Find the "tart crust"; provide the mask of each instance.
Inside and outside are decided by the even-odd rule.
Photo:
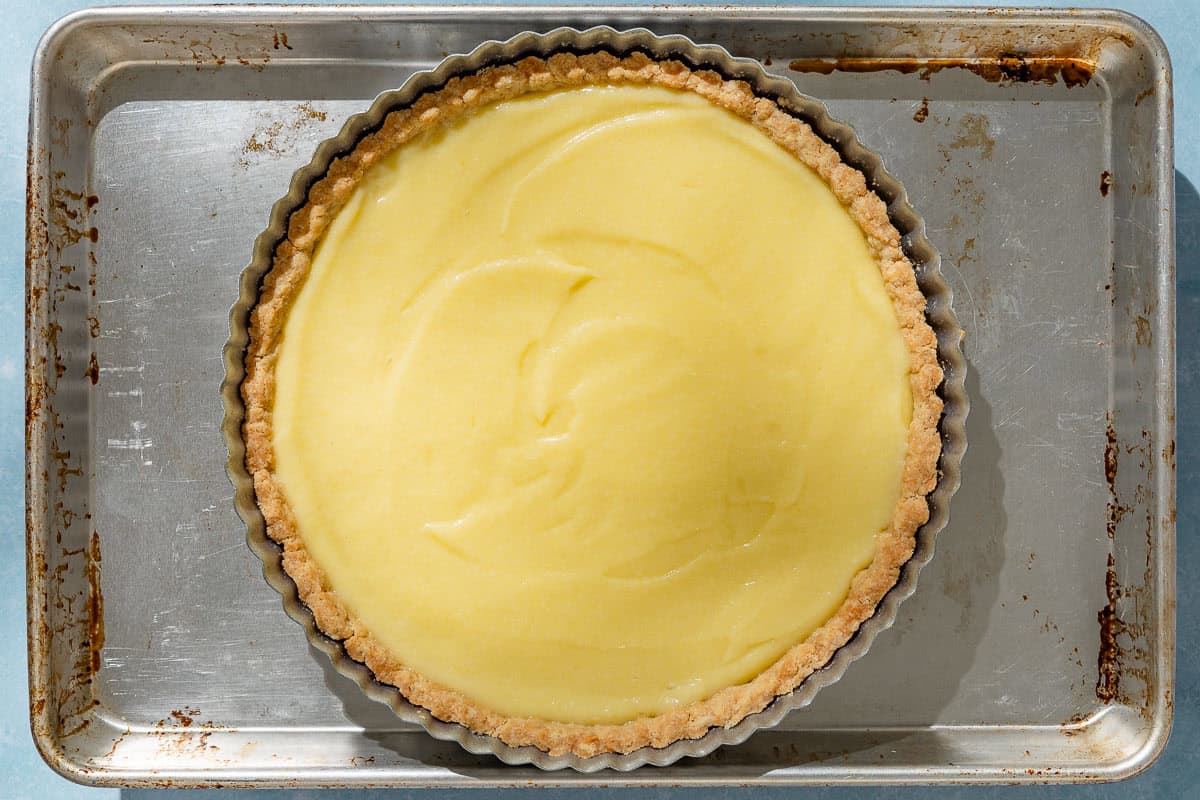
[[[585,55],[560,54],[545,58],[532,57],[450,80],[443,89],[423,94],[409,107],[391,112],[379,129],[363,137],[353,151],[335,161],[309,191],[306,204],[290,216],[286,239],[277,246],[272,267],[263,280],[259,300],[251,313],[245,377],[241,389],[247,412],[243,430],[247,465],[269,536],[283,547],[282,563],[323,634],[341,642],[351,658],[365,664],[380,682],[397,687],[408,700],[429,710],[437,719],[459,723],[477,733],[491,735],[514,747],[531,745],[552,755],[572,753],[583,758],[609,752],[627,753],[645,746],[664,747],[674,741],[701,737],[712,727],[731,727],[797,687],[853,636],[899,578],[899,572],[914,550],[916,530],[929,519],[927,496],[935,487],[941,446],[938,426],[943,404],[936,392],[944,376],[937,362],[935,335],[925,319],[925,301],[883,201],[869,187],[862,172],[844,163],[834,148],[772,100],[756,96],[747,82],[727,80],[712,71],[694,71],[678,61],[656,61],[640,53],[621,58],[604,52]],[[474,109],[521,94],[595,85],[652,85],[692,91],[742,117],[819,174],[861,228],[881,270],[909,357],[913,408],[900,494],[890,526],[878,536],[874,560],[854,577],[842,606],[820,627],[748,683],[724,688],[706,699],[660,715],[638,718],[623,724],[577,724],[501,715],[411,669],[373,637],[363,623],[348,612],[307,550],[288,502],[275,476],[272,423],[276,362],[288,308],[308,275],[315,246],[370,167],[399,146]]]

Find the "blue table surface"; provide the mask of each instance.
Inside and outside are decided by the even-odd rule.
[[[1200,453],[1196,448],[1200,425],[1200,251],[1200,139],[1194,135],[1200,124],[1200,25],[1195,24],[1195,6],[1185,0],[1135,0],[1121,5],[1152,24],[1166,40],[1174,65],[1176,137],[1178,460],[1178,612],[1176,713],[1172,737],[1163,755],[1149,770],[1127,782],[1102,786],[996,787],[901,787],[728,790],[627,790],[642,797],[750,794],[767,798],[802,794],[814,798],[870,797],[875,798],[1039,797],[1200,798],[1200,592],[1200,544],[1194,537],[1200,517],[1200,493],[1196,490]],[[29,70],[37,38],[55,19],[77,9],[101,4],[84,0],[0,0],[0,86],[5,112],[0,118],[0,489],[0,798],[134,798],[141,800],[164,797],[171,790],[120,790],[79,787],[52,773],[35,751],[29,730],[25,639],[23,457],[24,196]],[[416,790],[328,791],[211,791],[188,792],[192,798],[343,798],[403,798],[436,793]],[[479,793],[461,790],[440,792],[446,796]],[[1078,2],[1084,6],[1109,6],[1113,3]],[[573,797],[602,790],[570,791]],[[854,2],[850,5],[883,5],[871,2]],[[568,792],[547,790],[548,796]]]

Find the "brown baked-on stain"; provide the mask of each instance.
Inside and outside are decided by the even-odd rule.
[[[1104,458],[1105,475],[1111,495],[1115,496],[1116,492],[1115,484],[1118,466],[1119,445],[1111,414],[1109,412],[1106,424],[1106,444]]]
[[[964,69],[992,83],[1039,83],[1053,85],[1060,81],[1070,88],[1087,85],[1095,72],[1094,62],[1068,57],[1042,57],[1005,54],[997,57],[973,59],[957,58],[872,58],[868,57],[808,58],[792,60],[789,65],[791,71],[824,74],[830,74],[836,71],[858,73],[894,71],[904,74],[917,73],[922,80],[929,81],[932,75],[945,69]]]
[[[190,727],[193,723],[195,714],[189,709],[187,712],[178,710],[172,710],[170,714],[182,727]]]
[[[1135,341],[1140,346],[1150,346],[1153,337],[1151,326],[1148,318],[1142,315],[1138,315],[1135,320]]]
[[[241,156],[238,161],[240,166],[247,167],[251,164],[251,155],[265,153],[280,155],[290,152],[298,143],[297,132],[302,130],[310,122],[325,122],[328,118],[328,114],[313,107],[309,101],[296,105],[292,119],[276,119],[264,128],[254,131],[241,149]]]
[[[225,726],[216,725],[212,720],[201,721],[196,718],[201,714],[199,709],[185,706],[181,709],[169,711],[169,716],[157,721],[148,734],[157,740],[160,751],[176,756],[190,756],[194,757],[219,752],[221,748],[208,742],[214,731],[225,731],[231,729]],[[191,729],[194,723],[197,729]]]
[[[292,50],[293,48],[288,42],[287,34],[283,32],[273,32],[273,49],[278,50],[282,47],[288,50]]]
[[[60,728],[59,739],[65,739],[74,736],[84,731],[91,723],[91,717],[84,717],[76,725],[69,729],[63,728],[61,719],[60,721]]]
[[[1097,697],[1107,703],[1112,702],[1118,695],[1120,676],[1120,647],[1116,638],[1124,627],[1116,612],[1116,603],[1122,591],[1114,569],[1115,563],[1111,552],[1107,558],[1105,585],[1107,604],[1098,611],[1098,619],[1100,630],[1100,647],[1098,655],[1098,676],[1095,691]]]
[[[101,665],[101,655],[105,638],[103,620],[103,599],[100,582],[101,556],[98,533],[92,531],[86,564],[86,573],[88,584],[88,646],[92,674],[97,674]]]
[[[929,98],[923,98],[919,107],[913,115],[913,120],[918,123],[924,123],[929,115]]]
[[[88,366],[85,372],[86,376],[93,385],[97,385],[99,380],[100,374],[96,353],[92,351],[89,356]]]
[[[37,227],[38,220],[31,224],[29,233],[31,238],[28,256],[30,260],[43,256],[51,245],[61,254],[63,249],[84,239],[97,242],[100,234],[96,227],[82,228],[85,216],[93,210],[98,198],[94,203],[95,196],[73,191],[60,185],[65,173],[56,172],[49,197],[50,209],[50,223],[43,228]],[[62,238],[51,239],[50,234],[52,227],[62,234]],[[32,197],[27,189],[27,203],[33,203]],[[45,252],[37,248],[43,241],[46,246]],[[60,270],[68,271],[65,265],[60,265]]]
[[[988,117],[977,113],[968,112],[963,114],[959,122],[959,134],[956,139],[949,144],[949,148],[954,149],[970,148],[979,150],[982,159],[988,160],[992,158],[996,144],[996,140],[990,136],[990,121]]]
[[[969,237],[964,241],[962,253],[954,259],[956,267],[961,269],[965,261],[974,261],[974,252],[976,241],[976,237]]]
[[[218,53],[213,47],[210,41],[190,40],[187,48],[197,71],[208,65],[214,65],[218,67],[224,66],[227,60],[226,56]],[[202,54],[206,49],[208,56]]]
[[[110,748],[102,757],[105,758],[110,758],[115,755],[116,752],[119,747],[131,733],[131,728],[127,728],[122,733],[115,738]]]
[[[1115,539],[1116,529],[1121,520],[1131,509],[1119,503],[1117,497],[1116,480],[1120,448],[1111,413],[1106,418],[1106,442],[1104,454],[1104,469],[1109,491],[1109,499],[1107,504],[1106,525],[1106,532],[1109,539]]]
[[[28,377],[25,404],[25,419],[27,430],[27,436],[41,415],[43,403],[46,395],[46,387],[45,382],[40,375],[32,375]]]
[[[1112,184],[1112,176],[1110,171],[1105,170],[1101,172],[1099,189],[1102,197],[1107,197]]]
[[[1132,510],[1130,506],[1121,504],[1116,501],[1115,497],[1111,497],[1107,505],[1107,516],[1106,529],[1107,535],[1110,540],[1115,539],[1116,528],[1120,523],[1124,516]]]
[[[1072,737],[1079,733],[1079,729],[1089,720],[1089,714],[1082,712],[1077,712],[1060,725],[1060,732],[1067,737]]]
[[[271,61],[270,56],[265,54],[255,60],[251,60],[240,56],[236,57],[237,63],[243,66],[249,67],[253,69],[257,72],[263,72],[266,66]]]

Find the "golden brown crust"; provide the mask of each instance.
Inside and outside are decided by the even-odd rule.
[[[531,58],[451,80],[442,90],[422,95],[411,107],[390,113],[380,129],[364,137],[351,153],[336,160],[309,192],[307,203],[290,217],[287,239],[279,245],[251,319],[243,394],[247,411],[244,429],[248,466],[269,535],[284,547],[283,564],[323,633],[342,641],[349,656],[367,665],[381,682],[395,686],[411,701],[430,710],[434,716],[498,738],[512,746],[532,745],[551,754],[572,753],[584,757],[610,752],[626,753],[644,746],[663,747],[676,740],[702,737],[712,726],[730,727],[795,688],[849,640],[896,582],[915,545],[915,532],[928,518],[927,494],[934,489],[940,448],[938,425],[943,405],[936,391],[942,380],[934,334],[924,318],[925,301],[883,201],[868,188],[862,172],[843,163],[835,149],[773,101],[755,96],[746,82],[725,80],[714,72],[694,71],[675,61],[655,61],[639,53],[623,58],[600,53]],[[454,690],[432,682],[393,656],[345,609],[305,547],[283,493],[273,477],[272,416],[275,360],[287,309],[307,274],[316,242],[374,162],[421,133],[461,117],[467,110],[526,93],[593,84],[650,84],[693,91],[744,118],[821,175],[860,226],[878,262],[901,326],[911,365],[910,376],[914,405],[901,491],[891,526],[878,537],[875,560],[854,577],[846,601],[825,624],[750,682],[726,688],[682,709],[617,725],[587,725],[503,716],[475,703]]]

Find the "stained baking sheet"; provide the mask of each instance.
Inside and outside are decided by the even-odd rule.
[[[31,705],[36,740],[52,766],[80,781],[118,784],[493,785],[1105,780],[1127,776],[1151,763],[1170,728],[1174,630],[1173,257],[1169,64],[1159,37],[1134,18],[1110,12],[879,11],[785,8],[253,8],[227,7],[83,11],[52,28],[35,57],[30,141],[28,455]],[[564,25],[640,26],[725,45],[825,100],[905,185],[940,251],[966,337],[972,407],[961,487],[933,559],[897,622],[841,680],[776,728],[702,759],[622,774],[545,773],[470,755],[401,722],[334,671],[286,615],[248,546],[223,469],[221,355],[240,272],[294,170],[379,92],[483,40]]]

